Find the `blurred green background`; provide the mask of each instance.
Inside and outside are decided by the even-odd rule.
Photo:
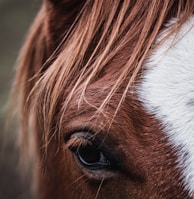
[[[16,132],[12,131],[5,131],[4,127],[6,112],[11,86],[11,84],[13,81],[14,72],[13,67],[17,58],[20,49],[24,41],[27,31],[35,16],[41,4],[41,0],[0,0],[0,199],[31,199],[32,197],[30,193],[30,186],[27,180],[22,178],[19,173],[19,168],[18,161],[19,157],[18,152],[16,146]]]

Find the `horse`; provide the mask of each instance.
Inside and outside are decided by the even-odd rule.
[[[137,0],[44,0],[40,9],[31,27],[18,59],[13,90],[12,100],[17,113],[16,118],[19,125],[18,130],[22,156],[28,162],[34,176],[34,181],[39,198],[44,199],[92,199],[116,198],[155,199],[187,199],[194,198],[194,61],[194,1],[186,0],[151,0],[147,1]]]

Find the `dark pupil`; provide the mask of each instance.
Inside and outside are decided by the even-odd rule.
[[[101,153],[96,147],[91,145],[88,145],[84,147],[80,147],[78,151],[78,155],[81,161],[87,164],[87,163],[90,164],[95,163],[100,161],[100,157]]]

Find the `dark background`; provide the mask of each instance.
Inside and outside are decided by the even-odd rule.
[[[20,49],[23,43],[29,27],[33,20],[41,4],[41,0],[0,0],[0,199],[31,199],[32,197],[30,193],[30,184],[27,177],[21,177],[20,173],[18,159],[19,161],[19,156],[16,145],[17,133],[14,129],[10,129],[5,131],[5,120],[7,109],[8,101],[10,93],[11,85],[13,81],[14,72],[13,67],[17,58]]]

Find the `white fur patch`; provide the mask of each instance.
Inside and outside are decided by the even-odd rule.
[[[194,16],[192,16],[181,28],[177,35],[173,35],[154,52],[150,57],[148,61],[145,65],[145,74],[143,78],[143,82],[139,89],[140,100],[142,101],[149,113],[154,114],[157,119],[161,122],[170,141],[170,144],[179,151],[177,155],[178,157],[178,164],[182,171],[185,188],[189,192],[191,196],[194,196]],[[164,33],[159,39],[163,37],[166,33]]]

